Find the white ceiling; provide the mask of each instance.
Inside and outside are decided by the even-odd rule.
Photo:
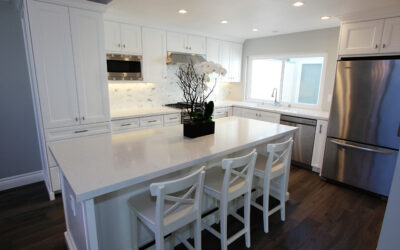
[[[320,29],[338,26],[340,22],[339,18],[350,18],[354,16],[363,16],[372,18],[377,15],[384,15],[390,13],[400,13],[400,0],[304,0],[304,6],[300,7],[291,6],[297,0],[113,0],[108,6],[107,14],[127,18],[140,24],[176,30],[184,30],[216,37],[228,37],[238,40],[311,30]],[[330,20],[323,21],[319,18],[326,15],[333,16]],[[187,14],[178,14],[177,10],[182,8],[188,10]],[[219,23],[224,19],[229,20],[228,24]],[[252,28],[258,28],[259,32],[253,32]]]

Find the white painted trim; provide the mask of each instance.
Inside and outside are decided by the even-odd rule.
[[[38,170],[40,171],[36,171],[23,174],[0,179],[0,191],[1,191],[21,186],[27,185],[29,184],[38,182],[43,181],[43,170]]]
[[[68,249],[71,250],[78,250],[73,239],[67,230],[66,232],[64,232],[65,239],[67,244]]]

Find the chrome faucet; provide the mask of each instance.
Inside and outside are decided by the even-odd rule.
[[[272,92],[271,98],[272,97],[274,97],[274,104],[275,106],[279,106],[280,104],[277,100],[277,88],[274,88]]]

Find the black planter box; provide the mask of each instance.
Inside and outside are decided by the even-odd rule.
[[[214,121],[210,121],[208,122],[192,124],[184,124],[184,135],[185,137],[194,138],[211,134],[214,134],[215,130],[215,123]]]

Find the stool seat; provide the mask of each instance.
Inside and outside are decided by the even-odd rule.
[[[224,179],[225,173],[226,172],[221,166],[217,166],[209,170],[207,170],[204,183],[204,192],[209,195],[217,199],[221,199],[222,187],[223,189],[223,184],[222,180]],[[246,180],[242,178],[234,181],[229,187],[228,192],[231,194],[238,190],[246,184]]]
[[[254,174],[259,177],[264,177],[265,173],[266,166],[268,158],[269,157],[259,154],[256,161]],[[284,174],[285,168],[283,161],[272,166],[270,174],[270,180],[274,179]]]

